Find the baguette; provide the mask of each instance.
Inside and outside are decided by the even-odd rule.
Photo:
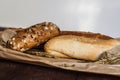
[[[97,60],[101,57],[103,52],[112,48],[120,44],[120,42],[117,40],[113,39],[109,39],[105,40],[107,39],[94,38],[82,36],[70,35],[62,35],[51,39],[46,43],[44,47],[45,47],[45,51],[50,55],[51,55],[55,57],[62,58],[66,58],[66,56],[69,58],[74,58],[78,59],[89,60],[93,61]]]
[[[19,30],[16,35],[11,38],[7,43],[8,47],[10,47],[10,48],[15,50],[20,51],[22,52],[34,47],[37,46],[51,38],[56,36],[59,35],[60,31],[57,25],[54,24],[50,22],[42,22],[44,23],[40,23],[29,27],[25,29]]]

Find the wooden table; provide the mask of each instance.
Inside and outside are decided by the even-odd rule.
[[[119,80],[120,78],[120,77],[108,75],[96,74],[92,73],[78,72],[65,70],[52,68],[45,67],[34,65],[22,63],[12,61],[3,59],[0,59],[0,80]],[[0,30],[4,30],[4,26],[3,28],[0,28]]]

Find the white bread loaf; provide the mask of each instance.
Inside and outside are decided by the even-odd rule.
[[[105,40],[105,39],[94,38],[90,38],[82,36],[70,35],[62,35],[57,37],[56,37],[49,40],[45,45],[45,50],[48,54],[53,56],[55,57],[70,58],[74,58],[88,60],[93,60],[91,61],[98,60],[100,58],[104,51],[108,50],[120,44],[120,42],[118,40],[112,39]]]

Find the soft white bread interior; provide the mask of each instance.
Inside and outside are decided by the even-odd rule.
[[[104,51],[108,50],[120,44],[120,42],[118,40],[112,39],[107,40],[95,38],[90,38],[82,36],[68,35],[62,35],[51,39],[46,43],[44,47],[46,52],[50,55],[55,56],[53,57],[69,58],[75,58],[79,59],[90,60],[95,61],[93,60],[98,60]]]

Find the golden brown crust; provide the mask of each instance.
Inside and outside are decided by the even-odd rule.
[[[104,51],[108,50],[120,44],[120,42],[118,40],[114,39],[104,40],[106,39],[93,38],[89,38],[84,36],[68,35],[60,35],[62,36],[58,36],[49,40],[45,45],[45,51],[50,55],[55,57],[66,58],[74,58],[78,59],[91,60],[98,60],[100,58]],[[62,57],[61,55],[62,53]],[[67,56],[69,57],[66,57]]]
[[[12,39],[8,41],[8,46],[13,49],[19,51],[25,51],[31,48],[39,45],[40,44],[53,37],[59,35],[60,32],[58,27],[54,24],[50,22],[42,22],[44,23],[37,24],[25,29],[19,30],[16,35],[11,38]]]
[[[102,39],[106,40],[113,39],[112,37],[98,33],[87,32],[77,31],[61,31],[61,33],[59,34],[64,35],[73,35],[82,36],[90,38],[95,38]]]

